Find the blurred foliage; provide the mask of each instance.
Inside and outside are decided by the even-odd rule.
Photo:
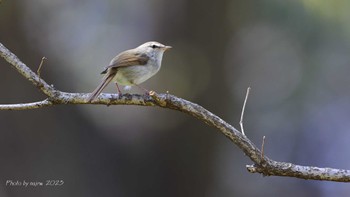
[[[350,68],[349,15],[350,2],[343,0],[285,0],[226,0],[214,1],[204,0],[178,1],[155,0],[50,1],[40,0],[5,0],[0,5],[0,41],[35,71],[43,56],[47,57],[41,74],[44,79],[62,91],[79,92],[91,92],[101,79],[99,72],[118,53],[150,40],[157,40],[174,48],[164,55],[162,70],[142,86],[160,92],[166,91],[199,104],[231,123],[237,127],[246,87],[252,87],[245,115],[245,128],[247,136],[260,145],[262,136],[266,136],[265,153],[273,159],[307,165],[348,168],[350,159],[344,156],[350,147],[347,141],[349,137],[350,93],[348,89]],[[11,180],[43,181],[47,179],[61,179],[65,181],[64,187],[50,188],[22,189],[0,185],[0,196],[147,196],[345,196],[350,194],[350,188],[340,183],[315,182],[279,177],[264,177],[246,172],[245,165],[251,163],[235,146],[213,129],[198,121],[181,113],[156,108],[129,106],[62,106],[31,111],[13,112],[0,111],[0,155],[3,161],[0,165],[1,183]],[[39,100],[45,97],[1,59],[0,98],[1,103],[15,103]],[[116,92],[111,85],[105,92]],[[130,91],[141,93],[136,87]]]

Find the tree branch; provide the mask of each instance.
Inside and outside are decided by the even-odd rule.
[[[0,105],[0,110],[25,110],[64,104],[89,104],[112,105],[127,105],[156,106],[171,109],[183,112],[197,118],[205,123],[218,129],[218,131],[224,135],[242,150],[254,163],[254,165],[247,165],[248,171],[252,173],[260,173],[266,176],[287,176],[305,179],[322,180],[344,182],[350,182],[350,170],[346,170],[295,165],[291,163],[279,162],[272,160],[267,157],[244,135],[232,126],[214,114],[199,105],[173,95],[167,94],[158,94],[153,92],[149,95],[127,94],[120,95],[114,94],[101,94],[94,103],[85,102],[89,94],[83,93],[69,93],[60,91],[49,85],[34,72],[18,59],[18,57],[11,52],[4,46],[0,42],[0,55],[16,69],[21,74],[46,95],[47,99],[38,102],[19,104],[6,104]]]
[[[0,110],[22,110],[35,109],[48,106],[52,106],[53,104],[52,102],[47,99],[44,99],[46,100],[36,102],[28,103],[10,104],[0,104]]]

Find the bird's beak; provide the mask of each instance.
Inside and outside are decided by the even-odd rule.
[[[172,48],[171,46],[165,46],[164,49],[164,51],[166,51]]]

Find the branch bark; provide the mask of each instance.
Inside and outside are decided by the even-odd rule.
[[[330,168],[325,168],[297,165],[290,163],[274,161],[263,154],[248,138],[235,128],[214,114],[199,105],[170,94],[158,94],[153,92],[149,95],[127,94],[120,95],[116,94],[101,94],[94,103],[85,102],[89,94],[85,93],[71,93],[60,91],[49,85],[34,72],[22,62],[19,58],[0,43],[0,56],[4,58],[15,69],[35,86],[43,92],[48,97],[45,100],[36,102],[19,104],[0,104],[0,110],[26,110],[65,104],[89,104],[112,105],[127,105],[156,106],[179,111],[190,115],[204,122],[209,125],[214,127],[242,150],[251,160],[255,164],[246,166],[248,171],[252,173],[260,173],[266,176],[283,176],[294,177],[304,179],[321,180],[343,182],[350,182],[350,170],[346,170]]]

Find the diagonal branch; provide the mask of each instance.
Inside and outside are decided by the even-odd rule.
[[[345,170],[329,168],[323,168],[308,166],[302,166],[284,162],[279,162],[272,160],[267,157],[244,135],[235,128],[214,114],[199,105],[173,95],[167,94],[158,94],[153,92],[149,95],[125,94],[121,95],[111,94],[101,94],[94,103],[85,102],[89,94],[83,93],[69,93],[60,91],[49,85],[22,62],[16,56],[0,43],[0,56],[6,60],[21,74],[44,93],[48,98],[42,101],[22,104],[6,104],[0,105],[0,110],[23,110],[34,109],[56,105],[73,104],[89,104],[112,105],[127,105],[156,106],[176,110],[190,115],[204,122],[210,126],[214,127],[242,150],[254,163],[254,165],[247,165],[248,171],[252,173],[260,173],[266,176],[285,176],[305,179],[322,180],[342,182],[350,182],[350,170]]]

